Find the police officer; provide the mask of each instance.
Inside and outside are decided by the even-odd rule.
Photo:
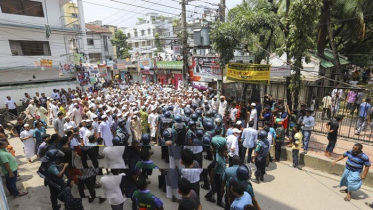
[[[223,172],[222,181],[222,186],[225,187],[226,187],[225,202],[225,210],[230,210],[230,206],[228,200],[228,192],[226,191],[230,190],[227,185],[228,185],[228,182],[231,178],[236,177],[237,168],[238,168],[241,163],[241,160],[239,156],[235,155],[232,159],[233,159],[233,165],[230,167],[226,168],[224,174]]]
[[[192,112],[191,111],[189,108],[185,108],[184,111],[183,122],[187,125],[190,120],[190,116]]]
[[[126,128],[126,125],[127,121],[125,120],[121,120],[119,121],[118,122],[118,126],[116,132],[116,136],[118,136],[121,140],[121,144],[124,144],[122,145],[120,146],[127,146],[128,144],[128,139],[130,138],[130,134]]]
[[[266,164],[266,158],[268,155],[269,150],[270,146],[268,141],[267,138],[268,133],[264,130],[260,130],[258,134],[259,143],[257,145],[255,151],[254,158],[254,162],[256,166],[257,169],[255,173],[256,178],[256,182],[264,181],[265,170]]]
[[[236,177],[231,177],[228,182],[227,187],[229,189],[233,182],[238,182],[242,185],[243,185],[246,192],[249,193],[252,199],[252,202],[256,209],[261,210],[257,200],[256,199],[252,185],[250,181],[250,178],[252,173],[251,169],[247,166],[243,164],[242,164],[237,168],[236,173]],[[231,192],[230,190],[227,190],[228,196],[229,200],[228,198],[229,205],[231,205],[235,198],[235,197]]]
[[[214,120],[215,126],[215,130],[220,129],[221,131],[221,136],[224,137],[226,136],[226,130],[224,124],[222,123],[222,119],[220,118],[215,118]]]
[[[208,122],[214,122],[212,118],[212,112],[211,111],[207,111],[206,114],[206,115],[203,119],[203,125],[206,126],[204,125]]]
[[[69,163],[64,163],[62,167],[62,165],[58,165],[54,162],[60,157],[64,157],[64,153],[57,149],[52,149],[48,151],[47,151],[45,155],[41,158],[41,165],[39,169],[39,172],[45,176],[45,181],[44,185],[49,187],[50,191],[50,197],[52,205],[52,209],[55,210],[59,210],[61,207],[60,203],[59,205],[57,199],[60,192],[65,188],[65,184],[63,178],[65,171],[69,165]]]
[[[203,127],[202,123],[203,122],[199,121],[198,116],[196,113],[192,113],[194,114],[191,114],[190,119],[191,117],[191,120],[195,122],[197,127]]]
[[[206,121],[205,125],[204,123],[204,128],[206,132],[206,135],[209,135],[212,139],[216,134],[215,135],[214,125],[212,121]],[[213,159],[213,158],[210,145],[206,146],[205,145],[205,150],[207,153],[208,154],[203,157],[206,159],[212,161]]]
[[[186,145],[186,141],[185,139],[187,127],[183,121],[182,123],[182,119],[181,116],[177,115],[174,118],[175,123],[172,126],[172,128],[176,130],[177,134],[177,141],[175,142],[177,146],[184,146]]]

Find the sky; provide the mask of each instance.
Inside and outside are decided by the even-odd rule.
[[[154,12],[164,16],[175,17],[181,15],[181,6],[178,2],[182,0],[83,0],[84,14],[86,23],[97,20],[102,20],[103,24],[114,25],[121,27],[130,27],[135,25],[139,17],[143,17],[145,13]],[[201,14],[195,14],[198,13],[203,13],[203,7],[209,7],[214,9],[218,8],[217,4],[220,3],[220,0],[194,0],[189,2],[189,4],[186,9],[188,18],[192,18],[201,17]],[[226,5],[229,10],[243,1],[241,0],[226,0]],[[72,0],[75,4],[77,0]],[[126,3],[126,4],[119,3],[121,2]],[[132,4],[132,6],[127,4]]]

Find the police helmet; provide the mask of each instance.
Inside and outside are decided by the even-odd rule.
[[[202,138],[204,135],[204,131],[202,129],[198,129],[196,132],[196,136],[199,138]]]
[[[114,136],[112,140],[113,146],[122,146],[122,141],[120,137],[118,136]]]
[[[145,145],[149,145],[151,137],[150,138],[150,134],[146,133],[142,135],[141,140],[142,144]]]
[[[182,119],[180,115],[176,115],[174,118],[174,119],[177,123],[181,123],[182,121]]]
[[[212,122],[211,121],[207,121],[204,125],[205,130],[210,131],[214,129],[214,126]]]
[[[169,105],[168,107],[168,111],[173,111],[174,108],[173,105]]]
[[[41,159],[42,162],[50,162],[54,161],[58,159],[58,157],[64,157],[65,154],[61,151],[57,149],[50,149],[50,151],[49,149]]]
[[[184,114],[189,117],[191,114],[191,110],[188,108],[184,110]]]
[[[203,136],[203,144],[206,145],[210,145],[211,141],[211,137],[212,136],[207,135]]]
[[[264,130],[260,130],[258,134],[258,139],[261,140],[266,139],[268,135],[268,133]]]
[[[212,117],[213,116],[211,111],[207,111],[206,113],[206,117]]]
[[[215,123],[220,125],[222,123],[222,119],[220,118],[215,118],[214,121]]]
[[[162,113],[165,114],[167,110],[166,108],[162,108]]]
[[[218,118],[223,119],[222,115],[218,113],[215,115],[215,118]]]
[[[171,118],[171,113],[168,111],[167,110],[164,114],[165,117],[167,118]]]
[[[191,119],[188,123],[188,125],[189,127],[193,125],[196,125],[196,122],[192,120]]]
[[[199,117],[202,116],[202,110],[201,109],[197,109],[196,112],[196,113]]]
[[[162,137],[163,137],[165,141],[172,140],[172,136],[170,132],[167,130],[165,130],[162,135]]]
[[[237,168],[236,173],[237,180],[238,179],[242,181],[249,180],[251,176],[251,172],[252,174],[250,167],[247,166],[243,164],[242,164]]]
[[[193,121],[197,121],[198,119],[198,115],[196,113],[192,113],[194,114],[191,114],[191,118]]]
[[[218,113],[217,112],[216,110],[212,110],[212,116],[214,116]]]

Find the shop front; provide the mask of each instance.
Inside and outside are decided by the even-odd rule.
[[[177,89],[179,85],[179,81],[182,81],[182,74],[183,62],[181,61],[158,61],[157,64],[157,74],[158,82],[162,84],[163,85],[173,85]]]
[[[142,78],[142,82],[148,84],[153,83],[158,80],[156,80],[156,76],[155,71],[157,67],[155,59],[144,59],[140,61],[140,65],[139,65],[141,70]]]
[[[220,59],[219,57],[199,56],[194,56],[190,58],[189,69],[189,73],[191,85],[195,88],[201,90],[206,90],[207,88],[211,88],[216,89],[218,81],[221,80],[221,76],[222,72],[220,66],[220,62],[219,64]]]

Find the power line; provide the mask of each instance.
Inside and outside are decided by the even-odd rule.
[[[123,10],[127,7],[126,6],[124,7],[115,13],[111,15],[106,18],[103,19],[102,21],[103,21],[110,18],[111,17],[117,14],[121,11],[125,11]],[[131,2],[131,4],[135,2],[137,0],[135,0]],[[127,15],[127,14],[126,13],[126,15]]]
[[[115,0],[109,0],[111,1],[123,4],[132,6],[141,8],[150,9],[145,7],[132,4],[119,1]],[[158,10],[153,8],[153,9],[151,10],[156,11],[168,14],[174,15],[176,16],[177,14],[172,13],[164,11]]]

